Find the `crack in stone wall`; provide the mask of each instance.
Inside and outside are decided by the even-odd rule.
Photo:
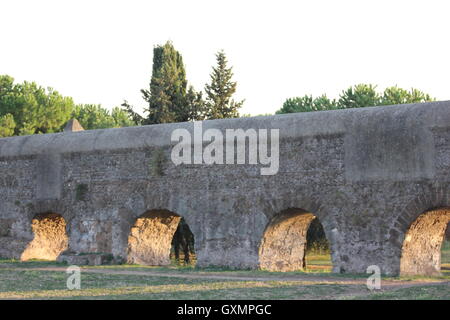
[[[432,210],[424,213],[417,218],[411,225],[405,237],[403,244],[401,261],[400,266],[400,275],[440,275],[441,261],[441,247],[447,226],[450,220],[450,208],[443,208],[445,209]]]
[[[127,262],[130,263],[146,265],[170,265],[170,254],[172,239],[180,221],[181,217],[167,210],[152,210],[139,217],[131,230],[128,240],[128,253]]]
[[[306,268],[305,258],[306,250],[306,237],[308,228],[315,217],[314,215],[305,211],[298,209],[289,209],[276,216],[268,225],[264,234],[259,251],[260,267],[262,269],[272,271],[294,271]]]
[[[59,255],[68,248],[68,237],[66,233],[66,223],[64,219],[61,215],[54,213],[49,213],[45,214],[41,214],[36,216],[32,221],[31,227],[34,234],[34,238],[28,245],[20,257],[22,261],[33,259],[52,260],[50,261],[56,260]]]

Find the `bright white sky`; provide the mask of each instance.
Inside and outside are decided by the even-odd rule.
[[[52,86],[64,95],[72,96],[77,103],[99,103],[108,108],[119,105],[126,99],[135,106],[144,107],[139,89],[147,88],[151,76],[152,52],[154,46],[172,40],[176,49],[182,52],[189,82],[197,89],[202,89],[207,81],[218,50],[223,49],[234,67],[235,79],[238,83],[237,98],[246,98],[242,112],[254,114],[271,113],[280,108],[286,98],[305,94],[337,96],[341,90],[351,85],[363,82],[377,84],[380,89],[395,84],[404,88],[416,87],[429,93],[440,100],[450,99],[449,77],[450,73],[450,1],[403,1],[399,0],[355,1],[337,0],[291,1],[220,1],[208,0],[153,1],[45,0],[8,0],[0,2],[0,74],[9,74],[18,81],[32,80],[44,86]]]

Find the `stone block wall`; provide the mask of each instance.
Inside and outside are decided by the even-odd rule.
[[[57,213],[64,218],[68,240],[67,253],[95,253],[110,254],[119,260],[138,261],[130,255],[129,242],[138,219],[151,210],[165,210],[184,218],[195,236],[195,247],[199,266],[223,266],[235,268],[258,268],[269,262],[260,256],[261,243],[268,240],[266,231],[270,223],[288,209],[295,209],[310,213],[320,219],[331,247],[334,272],[365,272],[369,265],[378,265],[385,274],[399,274],[404,240],[409,228],[420,215],[431,209],[450,207],[450,101],[423,104],[249,118],[207,121],[203,122],[204,129],[213,128],[223,131],[229,128],[279,129],[280,135],[280,166],[277,175],[260,176],[261,165],[175,165],[171,160],[172,143],[170,137],[174,129],[184,128],[192,132],[192,123],[159,125],[130,128],[98,130],[0,139],[0,257],[19,258],[33,239],[32,220],[41,213]]]

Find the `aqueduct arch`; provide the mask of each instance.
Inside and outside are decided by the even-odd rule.
[[[405,275],[439,275],[441,267],[441,247],[444,240],[445,234],[450,218],[450,208],[447,207],[430,210],[423,213],[412,223],[406,233],[402,248],[402,254],[400,264],[400,274]]]
[[[227,130],[278,130],[279,170],[273,176],[260,174],[268,165],[263,163],[235,165],[196,163],[176,165],[171,159],[173,148],[172,133],[178,129],[186,130],[194,137],[196,125],[192,122],[0,138],[0,256],[7,258],[54,258],[58,251],[49,256],[32,253],[39,241],[49,242],[38,230],[31,244],[28,218],[36,213],[55,212],[62,214],[70,224],[70,254],[79,256],[88,253],[107,253],[117,259],[155,264],[168,263],[170,240],[180,216],[174,213],[188,213],[185,217],[196,236],[196,254],[199,266],[223,266],[233,268],[258,268],[264,259],[258,256],[262,235],[270,219],[287,208],[300,208],[319,217],[330,245],[334,272],[365,273],[369,265],[378,265],[385,274],[399,274],[403,242],[410,227],[419,215],[432,208],[450,208],[450,100],[430,103],[242,118],[202,121],[203,131],[213,129],[225,134]],[[165,208],[171,211],[170,215],[152,213],[157,220],[135,222],[156,226],[161,237],[147,236],[157,247],[147,246],[133,235],[148,234],[135,226],[130,236],[130,228],[137,215],[149,208]],[[150,252],[154,257],[148,261],[144,252]],[[303,214],[304,226],[310,220]]]
[[[58,256],[68,248],[68,237],[66,231],[66,220],[59,214],[49,212],[51,213],[44,213],[36,215],[32,220],[31,227],[34,237],[32,241],[28,245],[21,256],[21,260],[24,261],[33,259],[52,260],[50,261],[56,260]]]
[[[291,208],[281,212],[273,217],[266,227],[259,249],[259,261],[261,269],[272,271],[289,271],[304,270],[306,266],[307,232],[313,220],[318,219],[315,215],[303,209]]]
[[[137,218],[134,224],[131,228],[128,239],[127,258],[128,263],[148,265],[169,265],[172,245],[172,241],[182,218],[181,216],[168,210],[150,210]],[[184,227],[188,228],[186,224]]]

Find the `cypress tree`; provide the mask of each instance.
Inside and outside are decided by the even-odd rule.
[[[185,121],[182,116],[185,105],[186,88],[187,86],[186,74],[181,54],[174,48],[171,42],[168,42],[162,46],[156,46],[154,49],[152,76],[149,90],[141,90],[143,97],[148,103],[148,117],[144,120],[144,124],[166,123],[173,122]]]

